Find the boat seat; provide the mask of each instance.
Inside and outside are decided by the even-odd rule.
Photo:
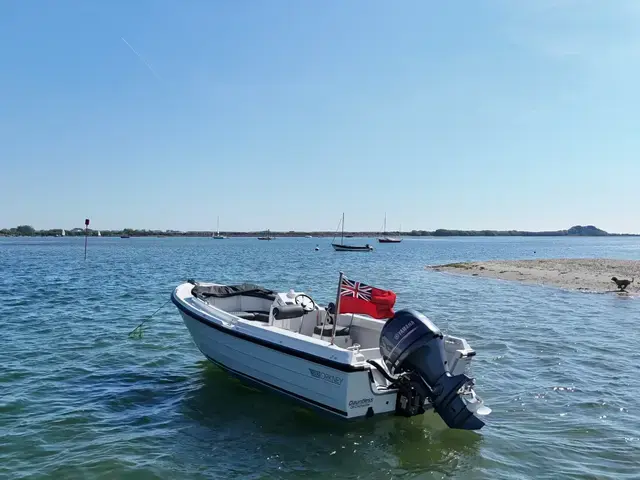
[[[321,334],[323,338],[332,336],[333,328],[333,324],[326,324],[324,327],[324,332],[322,325],[315,326],[314,330],[314,334],[320,336]],[[349,336],[350,332],[349,327],[345,326],[337,326],[335,334],[336,337]]]
[[[227,312],[232,315],[233,315],[242,319],[248,320],[257,321],[268,323],[270,319],[268,311],[240,311],[236,312]]]

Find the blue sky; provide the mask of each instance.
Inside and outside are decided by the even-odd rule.
[[[637,193],[640,180],[640,2],[568,0],[441,2],[422,0],[408,1],[201,0],[71,1],[8,1],[0,4],[0,228],[28,222],[38,228],[81,226],[87,215],[95,228],[212,229],[219,214],[222,230],[335,229],[344,210],[347,229],[379,229],[386,211],[390,227],[409,229],[563,229],[575,224],[594,224],[609,231],[640,232]]]

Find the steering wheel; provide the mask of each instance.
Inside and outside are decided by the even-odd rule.
[[[309,296],[305,294],[299,294],[294,298],[294,302],[302,307],[305,312],[308,313],[313,311],[317,309],[317,305],[315,301]]]

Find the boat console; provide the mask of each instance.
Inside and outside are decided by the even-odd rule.
[[[321,340],[330,341],[333,334],[333,315],[328,313],[326,309],[321,307],[307,294],[291,290],[286,293],[276,293],[270,312],[271,324],[277,327],[296,332]],[[349,326],[337,324],[333,344],[342,348],[350,348],[353,344]]]

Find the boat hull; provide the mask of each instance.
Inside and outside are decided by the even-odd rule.
[[[398,243],[402,242],[402,239],[390,238],[378,238],[378,242],[381,243]]]
[[[333,247],[335,251],[341,251],[364,252],[368,252],[373,250],[373,247],[369,246],[356,246],[348,245],[332,244],[332,248]]]
[[[381,394],[373,391],[368,368],[356,368],[350,365],[330,366],[267,346],[259,339],[243,338],[230,332],[233,328],[210,322],[182,305],[174,297],[174,303],[178,306],[184,322],[198,348],[206,358],[219,367],[238,378],[284,395],[293,399],[300,403],[336,417],[347,420],[369,417],[378,414],[391,413],[395,410],[396,392],[392,391]]]

